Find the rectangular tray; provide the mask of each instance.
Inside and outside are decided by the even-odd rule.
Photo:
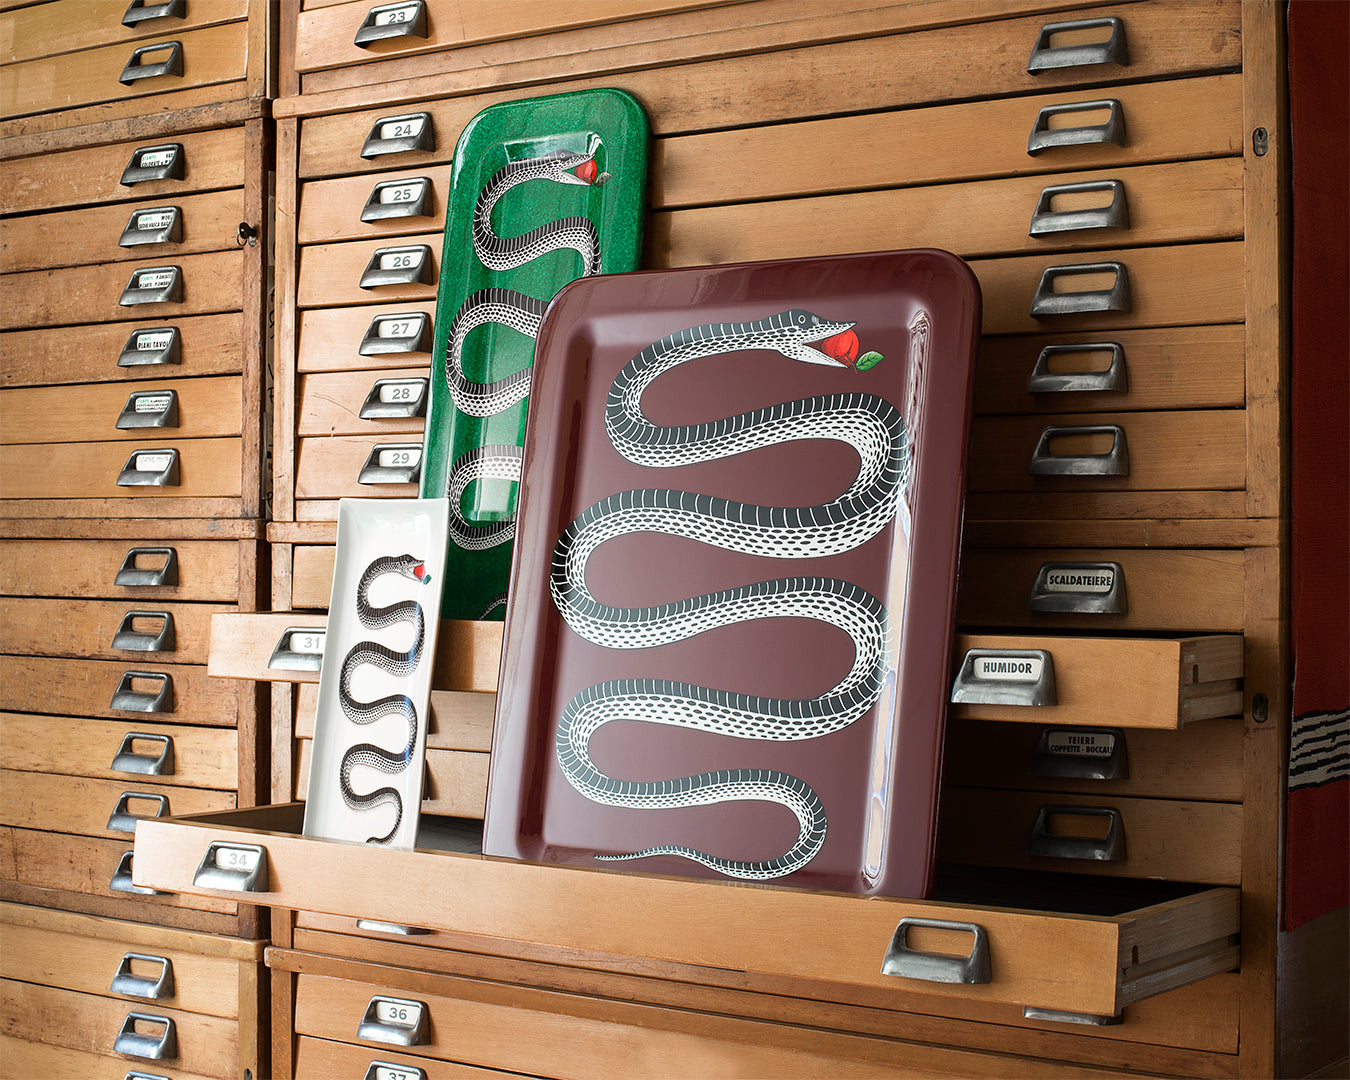
[[[485,854],[657,873],[721,877],[881,895],[923,896],[929,885],[969,414],[971,373],[980,311],[979,287],[965,264],[943,251],[908,251],[583,279],[559,293],[541,330],[526,444],[520,516],[493,746]]]

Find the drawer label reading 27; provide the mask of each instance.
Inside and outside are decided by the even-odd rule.
[[[379,338],[405,338],[413,333],[417,325],[415,321],[396,317],[390,317],[379,320],[377,333]]]
[[[1041,679],[1043,672],[1043,661],[1038,657],[1014,657],[980,656],[973,659],[972,676],[978,680],[1012,681],[1033,683]]]
[[[1051,730],[1046,733],[1044,751],[1057,756],[1090,757],[1108,757],[1115,751],[1115,736],[1108,732],[1092,732],[1080,730]]]

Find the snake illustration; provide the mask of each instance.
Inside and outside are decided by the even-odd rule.
[[[593,151],[584,154],[563,150],[507,164],[488,180],[476,202],[472,225],[474,255],[489,269],[501,271],[518,268],[552,251],[570,249],[581,255],[583,277],[600,273],[601,259],[596,225],[584,216],[563,217],[516,237],[500,238],[493,230],[491,218],[495,203],[511,188],[537,179],[571,185],[594,186],[603,183],[610,174],[597,172]],[[506,326],[531,339],[537,337],[540,321],[549,302],[507,288],[487,287],[470,294],[455,314],[447,334],[445,374],[451,397],[458,411],[473,417],[494,416],[524,399],[530,390],[531,372],[529,367],[490,383],[473,383],[463,372],[462,352],[466,338],[477,327],[490,323]],[[453,463],[445,488],[451,504],[451,538],[464,550],[483,550],[511,540],[515,527],[515,516],[483,525],[471,525],[462,517],[460,498],[471,483],[486,478],[519,482],[521,454],[518,447],[493,445],[466,452]]]
[[[420,662],[425,632],[423,607],[414,600],[404,600],[381,607],[371,607],[368,593],[376,578],[393,573],[424,584],[429,578],[422,560],[412,555],[382,556],[372,561],[361,576],[356,589],[356,612],[361,623],[368,631],[380,630],[405,621],[413,625],[413,643],[409,649],[399,653],[373,640],[358,641],[345,656],[340,673],[339,700],[345,714],[354,724],[367,725],[391,714],[405,716],[409,730],[407,744],[400,753],[392,753],[373,743],[358,743],[347,749],[341,761],[339,786],[344,801],[352,810],[361,811],[392,803],[396,810],[393,827],[383,837],[370,837],[367,842],[387,845],[398,831],[404,813],[401,795],[395,788],[386,786],[362,795],[352,789],[350,779],[354,767],[363,765],[391,775],[408,769],[418,736],[418,716],[412,699],[398,692],[365,703],[352,698],[351,684],[356,668],[370,664],[397,678],[410,674]]]
[[[617,807],[661,809],[742,800],[774,801],[790,809],[798,820],[798,839],[785,854],[763,861],[736,861],[672,843],[623,854],[596,855],[602,861],[677,855],[734,878],[763,880],[789,874],[812,860],[824,844],[828,824],[822,800],[805,781],[778,770],[739,767],[664,781],[628,781],[607,776],[589,758],[589,740],[602,725],[614,720],[637,720],[751,739],[782,741],[814,738],[842,729],[864,714],[880,698],[887,671],[888,612],[878,599],[854,583],[823,577],[783,577],[647,608],[611,607],[591,594],[585,579],[586,562],[598,546],[611,538],[637,531],[662,532],[747,554],[808,559],[849,551],[883,530],[894,517],[910,474],[909,439],[901,412],[884,398],[864,392],[836,393],[777,404],[706,423],[667,427],[652,424],[640,409],[643,392],[657,377],[690,360],[751,349],[772,349],[796,361],[845,367],[812,345],[853,327],[795,308],[754,322],[709,324],[678,331],[648,346],[630,360],[612,382],[606,406],[606,430],[615,449],[633,464],[660,468],[705,462],[789,441],[819,438],[843,441],[857,450],[861,462],[856,480],[834,500],[805,508],[764,506],[679,490],[649,488],[612,494],[588,507],[563,531],[554,548],[550,578],[552,600],[572,630],[591,643],[610,648],[644,648],[683,640],[716,627],[767,617],[802,616],[830,623],[848,633],[856,647],[852,667],[839,683],[819,697],[795,700],[756,696],[656,678],[625,678],[592,685],[568,702],[556,728],[555,747],[560,768],[576,790],[594,802]]]

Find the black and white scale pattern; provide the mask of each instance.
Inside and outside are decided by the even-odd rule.
[[[1350,709],[1341,709],[1336,711],[1314,712],[1294,717],[1291,735],[1288,785],[1291,790],[1314,787],[1350,777]]]
[[[397,834],[404,811],[400,792],[388,785],[362,795],[351,787],[351,774],[357,766],[366,766],[387,774],[397,774],[407,770],[417,742],[419,722],[414,702],[405,694],[392,694],[370,701],[357,701],[352,694],[352,680],[357,667],[370,664],[398,678],[415,671],[421,657],[425,634],[425,621],[422,605],[411,599],[376,608],[369,603],[369,591],[376,578],[392,573],[421,582],[424,561],[410,554],[377,557],[364,571],[356,589],[356,611],[361,624],[372,633],[405,621],[413,626],[413,643],[409,649],[401,653],[373,640],[358,641],[344,657],[339,680],[339,702],[347,718],[356,725],[368,725],[390,715],[402,715],[408,723],[408,742],[401,752],[395,754],[373,743],[357,743],[347,749],[340,763],[339,789],[346,805],[359,812],[390,804],[396,808],[393,826],[385,836],[370,837],[367,842],[386,844]]]
[[[828,826],[822,799],[805,781],[774,769],[738,768],[661,781],[629,781],[608,776],[594,765],[587,750],[593,733],[611,720],[638,720],[755,740],[796,741],[840,731],[866,713],[879,700],[887,672],[888,612],[877,598],[853,583],[825,577],[784,577],[650,607],[619,609],[592,596],[585,581],[586,562],[600,544],[628,532],[665,532],[742,553],[812,559],[853,549],[884,529],[894,517],[911,472],[908,435],[900,410],[880,396],[864,393],[831,394],[779,404],[701,424],[661,428],[641,412],[642,393],[658,376],[689,360],[752,349],[771,349],[800,362],[839,366],[812,345],[852,327],[796,308],[754,322],[709,324],[682,330],[646,347],[624,367],[612,384],[606,408],[606,429],[616,450],[634,464],[658,468],[710,461],[789,441],[824,438],[843,441],[859,451],[859,475],[846,491],[830,502],[810,507],[770,507],[673,489],[639,489],[610,495],[589,507],[568,526],[555,545],[549,586],[554,603],[572,630],[595,645],[620,649],[644,648],[679,641],[721,626],[769,617],[799,616],[829,623],[849,634],[856,651],[851,669],[835,687],[815,698],[795,700],[755,696],[662,679],[618,679],[591,686],[568,703],[557,725],[555,744],[558,762],[570,783],[589,800],[616,807],[659,809],[748,800],[777,802],[795,813],[799,828],[797,841],[782,856],[760,861],[733,860],[678,844],[665,844],[626,854],[596,856],[607,861],[676,854],[731,877],[759,881],[788,875],[811,862],[825,842]]]

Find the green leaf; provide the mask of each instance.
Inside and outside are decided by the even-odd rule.
[[[859,371],[865,371],[875,366],[884,359],[884,355],[874,351],[869,351],[860,356],[855,364],[855,369]]]

